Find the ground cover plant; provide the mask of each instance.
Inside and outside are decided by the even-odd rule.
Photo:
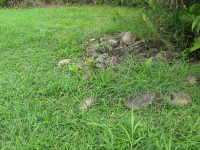
[[[132,31],[140,38],[144,38],[152,35],[147,35],[143,28],[136,28],[136,21],[141,12],[135,8],[100,6],[84,6],[80,7],[65,7],[53,9],[21,9],[17,10],[5,9],[0,10],[0,145],[1,149],[199,149],[200,145],[200,111],[199,107],[200,91],[199,86],[188,83],[188,75],[199,73],[199,66],[190,64],[184,61],[177,60],[171,65],[161,61],[157,63],[152,67],[140,69],[144,64],[135,62],[131,55],[126,60],[130,65],[126,67],[118,66],[113,66],[108,69],[94,69],[94,73],[86,81],[81,78],[83,70],[72,71],[66,65],[58,69],[58,62],[63,59],[70,58],[78,61],[85,50],[81,46],[83,41],[100,37],[104,34],[109,34],[124,31]],[[164,93],[175,91],[187,91],[191,97],[193,103],[185,107],[171,107],[162,98],[158,99],[151,107],[142,111],[132,111],[125,108],[125,99],[131,95],[140,91],[151,90],[164,96]],[[84,101],[88,97],[94,97],[97,101],[92,107],[85,111],[80,110],[79,104]],[[118,104],[111,106],[114,101],[118,101]],[[113,72],[113,68],[118,69],[117,73]]]

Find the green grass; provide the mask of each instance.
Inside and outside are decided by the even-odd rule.
[[[109,33],[132,30],[136,32],[136,35],[141,36],[142,34],[135,30],[133,22],[137,16],[137,10],[132,8],[101,6],[84,6],[82,7],[74,7],[50,9],[20,9],[16,10],[8,9],[1,9],[0,12],[0,148],[5,149],[122,149],[192,149],[196,150],[200,148],[200,109],[199,105],[200,93],[200,87],[186,83],[188,75],[197,73],[200,68],[196,65],[190,65],[186,63],[181,64],[177,61],[171,66],[162,62],[157,63],[155,66],[145,70],[137,70],[142,64],[135,62],[131,57],[126,60],[132,65],[125,67],[116,66],[118,73],[113,72],[111,68],[107,70],[95,69],[89,80],[80,80],[82,74],[81,70],[75,74],[66,67],[58,69],[57,65],[60,60],[68,58],[72,58],[76,60],[81,60],[80,55],[85,52],[81,47],[82,42],[89,39],[102,36],[105,33]],[[140,111],[133,112],[126,109],[124,105],[126,98],[133,94],[145,90],[150,90],[159,93],[163,95],[168,92],[175,91],[183,91],[189,93],[193,101],[192,105],[185,107],[170,107],[160,99],[153,104],[151,108]],[[95,97],[97,101],[88,111],[81,111],[78,105],[90,96]],[[111,103],[118,100],[120,103],[111,107]]]

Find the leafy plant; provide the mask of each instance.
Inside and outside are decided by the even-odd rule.
[[[77,73],[78,72],[78,68],[77,67],[73,65],[69,65],[69,70],[74,71],[72,72]]]
[[[200,6],[199,4],[195,4],[193,5],[187,9],[186,10],[184,9],[181,10],[179,15],[179,19],[187,24],[188,23],[194,33],[194,29],[196,28],[197,36],[198,36],[194,43],[192,44],[195,46],[185,49],[184,52],[192,52],[200,48],[200,39],[199,35],[200,27]]]
[[[196,5],[193,5],[187,9],[186,10],[184,9],[181,10],[179,15],[179,19],[184,22],[187,23],[189,23],[191,25],[192,23],[192,30],[194,30],[194,28],[197,28],[197,33],[199,33],[200,29],[200,5],[198,4],[194,4]]]
[[[195,46],[185,49],[184,52],[192,52],[200,48],[200,36],[199,38],[194,40],[196,41],[192,44]]]

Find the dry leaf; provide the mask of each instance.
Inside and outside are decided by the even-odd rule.
[[[91,63],[95,62],[94,61],[94,59],[88,61]]]
[[[160,27],[160,31],[161,31],[165,28],[162,27]]]
[[[71,110],[71,116],[73,113],[72,108]]]
[[[171,127],[170,132],[171,136],[172,135],[173,129]]]

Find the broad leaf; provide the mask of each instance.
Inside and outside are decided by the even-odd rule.
[[[199,33],[200,29],[200,22],[197,27],[197,33]]]
[[[192,24],[192,30],[197,26],[200,24],[200,17],[197,17],[199,18],[195,20]],[[197,32],[198,32],[198,31],[197,30]]]
[[[152,57],[148,59],[146,63],[146,69],[150,67],[151,65],[151,64],[153,57]]]
[[[189,52],[192,52],[200,48],[200,36],[199,38],[195,40],[194,46],[189,49]]]
[[[200,14],[200,5],[199,4],[196,4],[192,5],[192,6],[188,8],[192,14],[196,15],[194,16],[199,16]]]
[[[195,20],[195,16],[194,15],[189,13],[185,11],[183,11],[179,14],[179,18],[181,21],[188,22],[193,22]]]

